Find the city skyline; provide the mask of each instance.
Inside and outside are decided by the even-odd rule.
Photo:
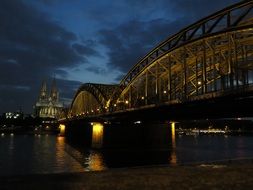
[[[37,1],[27,0],[15,0],[11,1],[3,0],[0,4],[0,22],[2,26],[0,33],[0,112],[15,111],[21,107],[26,112],[32,112],[32,107],[37,100],[41,83],[45,80],[49,81],[56,77],[61,99],[66,103],[70,102],[79,86],[86,82],[111,84],[119,82],[132,66],[159,43],[188,25],[219,10],[239,1],[232,0],[218,1],[197,0],[173,1],[160,0],[155,3],[149,0],[132,1],[132,0],[94,2],[90,0],[83,1],[79,0],[72,1],[64,0],[41,0]]]

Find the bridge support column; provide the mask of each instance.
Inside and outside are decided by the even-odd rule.
[[[171,86],[171,61],[169,56],[169,67],[168,71],[169,69],[168,74],[168,101],[172,100],[171,99],[171,93],[172,95]]]
[[[233,43],[231,34],[228,34],[228,58],[227,58],[228,63],[229,83],[229,88],[232,89],[234,88],[234,66],[232,54],[232,49]]]
[[[183,71],[184,69],[183,76],[183,83],[184,97],[183,95],[184,100],[187,100],[188,98],[188,87],[187,89],[188,83],[187,85],[188,81],[188,70],[186,58],[186,50],[184,47],[183,60]]]
[[[128,108],[132,108],[131,107],[133,103],[132,102],[132,87],[131,85],[129,89],[128,102],[128,106],[127,104]],[[124,101],[124,103],[125,103],[125,102]]]
[[[149,104],[148,103],[148,99],[147,101],[148,95],[148,72],[146,72],[145,77],[145,105]]]
[[[207,78],[206,63],[206,58],[207,60],[206,55],[206,43],[204,39],[203,42],[203,51],[202,66],[202,94],[205,94],[207,91]]]
[[[156,67],[155,76],[156,77],[155,82],[155,93],[157,98],[159,95],[159,90],[158,85],[159,87],[159,83],[158,79],[159,81],[158,70],[158,66],[159,68],[158,63],[156,63]]]

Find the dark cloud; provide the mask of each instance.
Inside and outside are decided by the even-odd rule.
[[[145,8],[145,9],[149,9],[149,11],[156,11],[159,9],[158,11],[167,13],[167,15],[179,15],[177,16],[183,15],[183,17],[187,16],[190,20],[197,20],[209,15],[226,7],[235,3],[239,2],[241,0],[212,0],[210,3],[210,0],[158,0],[155,4],[153,0],[125,0],[126,4],[127,4],[131,7],[135,7],[135,8],[140,10],[140,11],[144,10],[140,8],[146,7]],[[152,14],[151,12],[149,13]]]
[[[2,0],[0,4],[0,85],[5,85],[6,88],[0,88],[0,112],[6,111],[6,108],[13,109],[18,105],[23,104],[26,112],[32,111],[32,102],[35,101],[34,97],[38,95],[39,86],[41,81],[50,77],[56,74],[62,77],[66,77],[67,73],[63,70],[67,68],[72,68],[84,63],[87,62],[86,57],[97,54],[92,48],[81,43],[77,43],[78,38],[75,34],[67,30],[44,14],[33,7],[23,3],[26,1],[14,0]],[[29,91],[25,88],[21,87],[29,87]]]
[[[210,1],[211,0],[178,0],[176,1],[170,1],[170,3],[172,6],[175,12],[186,15],[192,19],[190,20],[198,20],[222,9],[237,2],[239,2],[239,0],[212,0],[211,4]]]
[[[27,94],[31,94],[30,97],[31,98],[36,99],[36,98],[35,94],[32,94],[32,89],[29,88],[31,87],[23,87],[7,85],[1,85],[0,88],[1,97],[0,100],[1,110],[8,111],[12,111],[23,110],[24,106],[28,104],[32,107],[31,102],[27,97]]]
[[[107,73],[108,71],[105,69],[97,66],[94,66],[86,68],[86,70],[96,74],[102,75]]]
[[[124,73],[122,73],[120,74],[113,79],[118,82],[119,84],[120,82],[124,77],[126,74]]]
[[[76,53],[79,53],[81,55],[95,56],[99,56],[99,53],[93,49],[88,46],[81,45],[81,44],[76,43],[71,46],[78,52]]]
[[[229,5],[239,1],[231,0],[226,0],[222,1],[218,0],[213,0],[211,4],[209,0],[179,0],[175,1],[161,0],[154,4],[154,2],[150,0],[142,0],[138,1],[132,0],[126,0],[126,4],[142,11],[144,7],[149,10],[149,14],[155,11],[163,12],[163,16],[167,14],[168,19],[154,19],[143,21],[137,19],[125,22],[113,29],[104,29],[99,31],[100,41],[108,50],[109,61],[108,66],[119,70],[125,73],[134,65],[146,54],[161,42],[173,34],[203,17],[213,13]],[[175,15],[174,21],[169,15]],[[119,80],[119,77],[115,78]]]
[[[57,81],[56,82],[59,89],[60,97],[62,97],[61,99],[64,103],[65,105],[69,105],[71,102],[77,90],[82,83],[77,81],[65,80],[61,79],[57,79]]]
[[[63,0],[36,0],[46,5],[51,5],[59,3],[65,1]]]
[[[108,48],[108,52],[109,58],[108,66],[121,71],[126,72],[135,64],[156,45],[167,37],[174,32],[178,31],[181,27],[185,25],[185,20],[180,20],[175,22],[171,22],[167,20],[161,19],[155,19],[157,20],[146,21],[148,22],[134,20],[127,22],[112,30],[102,30],[98,33],[101,37],[101,43]]]

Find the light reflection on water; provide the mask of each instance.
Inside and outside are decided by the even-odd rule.
[[[177,160],[176,147],[176,137],[175,126],[175,122],[172,122],[171,125],[171,158],[169,162],[171,165],[175,165],[177,164]]]
[[[172,132],[170,148],[156,149],[115,149],[97,150],[78,147],[74,148],[67,143],[65,137],[46,135],[35,136],[29,135],[1,135],[0,142],[0,175],[32,174],[33,173],[58,173],[69,172],[98,171],[105,170],[109,168],[128,167],[154,165],[172,165],[203,162],[221,160],[253,157],[253,136],[227,136],[217,135],[210,136],[206,135],[202,136],[179,136]]]
[[[72,157],[65,152],[65,145],[64,138],[61,137],[41,135],[13,135],[5,134],[0,140],[0,175],[30,174],[37,173],[51,173],[74,172],[79,172],[84,171],[83,166]]]
[[[107,169],[108,169],[104,161],[104,157],[102,153],[98,151],[94,150],[87,150],[72,148],[70,145],[66,144],[65,147],[65,151],[82,165],[85,171],[101,171]]]
[[[175,165],[219,161],[239,159],[253,159],[253,136],[237,136],[219,135],[179,136],[172,133],[170,148],[152,149],[119,149],[93,150],[89,150],[81,147],[72,149],[68,153],[82,164],[86,171],[103,170],[110,168],[130,167],[154,165]]]
[[[107,169],[104,162],[103,161],[103,155],[102,157],[101,153],[97,152],[91,152],[91,153],[88,158],[87,162],[88,168],[87,166],[87,171],[99,171]]]

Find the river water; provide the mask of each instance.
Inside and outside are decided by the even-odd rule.
[[[253,158],[253,136],[238,136],[216,135],[182,136],[176,135],[172,142],[172,146],[164,149],[129,149],[96,150],[81,148],[74,148],[67,143],[64,137],[49,135],[22,135],[0,134],[0,175],[19,175],[43,173],[54,173],[77,172],[103,170],[110,168],[132,167],[139,166],[162,165],[171,165],[186,164],[233,159],[238,159]]]

